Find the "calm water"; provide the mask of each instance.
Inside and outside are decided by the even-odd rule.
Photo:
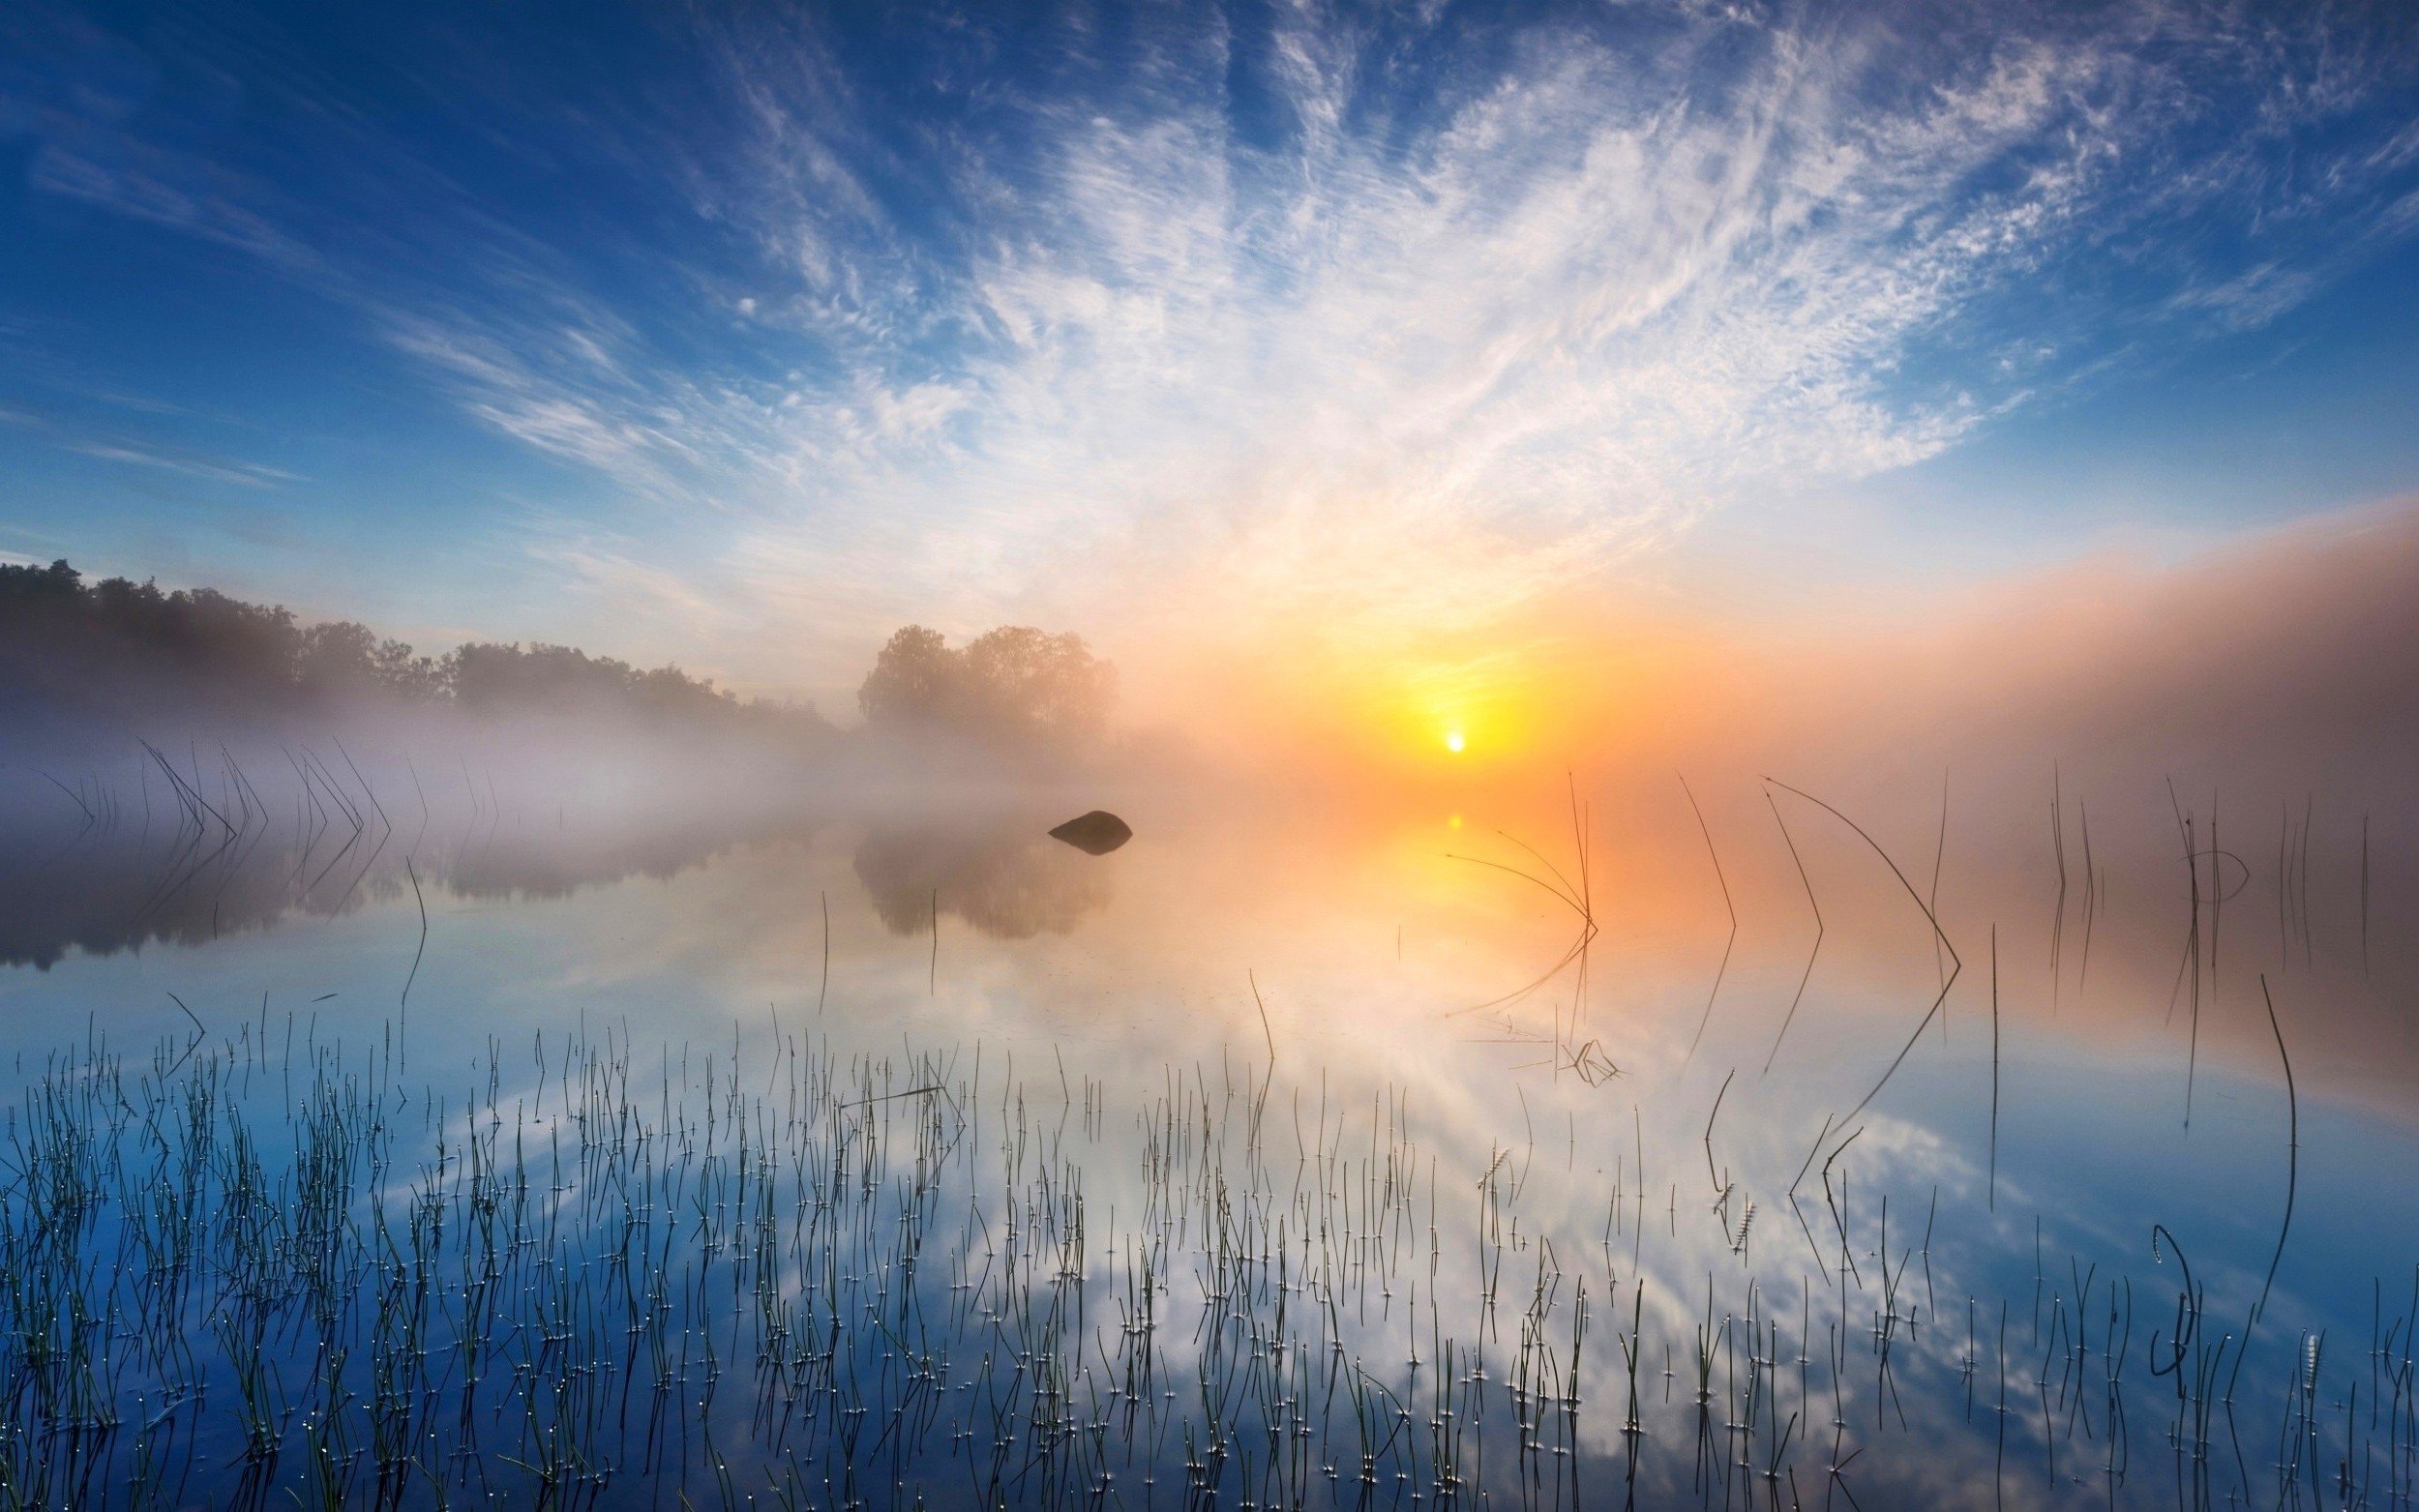
[[[342,767],[245,798],[195,769],[210,817],[125,786],[94,819],[18,787],[0,928],[0,1050],[9,1078],[6,1487],[31,1504],[970,1504],[2408,1505],[2417,1470],[2410,1331],[2419,1290],[2407,852],[2345,814],[2277,810],[2219,842],[2164,790],[2059,792],[1967,795],[1943,839],[1937,791],[1837,800],[1873,842],[1811,799],[1745,780],[1658,787],[1376,811],[1117,792],[1136,840],[1095,858],[1045,836],[1103,794],[668,815],[525,780],[423,789]]]

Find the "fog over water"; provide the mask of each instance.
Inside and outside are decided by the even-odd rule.
[[[2396,515],[2302,531],[2174,571],[2077,571],[1921,638],[1859,627],[1790,648],[1681,648],[1585,741],[1591,683],[1513,752],[1469,719],[1464,750],[1304,760],[1193,736],[1244,716],[1119,730],[1078,765],[999,761],[976,743],[855,730],[809,751],[597,716],[357,713],[11,729],[0,891],[0,1045],[13,1087],[15,1170],[102,1172],[194,1148],[198,1198],[258,1179],[327,1201],[328,1228],[191,1239],[189,1293],[126,1261],[77,1306],[206,1309],[234,1296],[264,1330],[253,1345],[187,1321],[190,1362],[68,1330],[117,1426],[46,1396],[37,1420],[76,1427],[75,1457],[10,1437],[11,1474],[251,1496],[330,1475],[354,1498],[521,1494],[531,1445],[579,1440],[555,1482],[597,1505],[671,1505],[732,1471],[767,1494],[1080,1500],[1110,1485],[1287,1501],[1364,1494],[1760,1504],[1843,1486],[1867,1506],[2222,1503],[2364,1484],[2370,1505],[2402,1505],[2413,1484],[2407,1347],[2419,1216],[2393,1175],[2419,1155],[2419,821],[2407,761],[2416,532]],[[327,1291],[321,1253],[388,1287],[418,1273],[377,1235],[375,1209],[410,1194],[448,1372],[493,1371],[507,1413],[471,1428],[433,1373],[413,1398],[328,1360],[383,1358],[376,1290]],[[522,1232],[489,1333],[441,1320],[478,1300],[487,1171],[553,1191],[576,1223]],[[771,1251],[614,1196],[627,1181],[693,1210],[704,1191],[778,1224]],[[75,1255],[144,1253],[158,1224],[113,1198],[69,1231]],[[550,1323],[547,1286],[630,1267],[665,1297],[607,1287]],[[1131,824],[1130,843],[1092,856],[1048,831],[1095,807]],[[245,1384],[248,1358],[288,1382],[354,1381],[357,1407]],[[62,1252],[38,1204],[11,1207],[15,1262]],[[22,1342],[4,1362],[47,1393],[62,1378]],[[909,1310],[885,1333],[829,1331],[863,1307]],[[439,1445],[427,1463],[373,1444],[371,1424]],[[365,1164],[314,1176],[341,1130]],[[1112,1393],[1060,1424],[1060,1390]]]
[[[0,1512],[891,1509],[1832,1512],[2419,1509],[2419,9],[2404,0],[1541,0],[523,6],[17,0],[0,6]]]

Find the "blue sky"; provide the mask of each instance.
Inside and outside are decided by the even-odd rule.
[[[468,636],[558,638],[829,698],[892,625],[1043,621],[1135,653],[1265,620],[1383,652],[1443,634],[1476,643],[1540,604],[1620,598],[1752,622],[1901,586],[1980,580],[2117,547],[2170,552],[2304,516],[2404,499],[2419,477],[2419,25],[2406,6],[1544,5],[968,7],[20,4],[0,15],[0,552],[264,596],[444,644]]]

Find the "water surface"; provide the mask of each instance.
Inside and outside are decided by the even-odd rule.
[[[2373,842],[2362,874],[2325,825],[2290,817],[2269,855],[2185,842],[2164,794],[2095,795],[2090,845],[1988,806],[1943,835],[1930,798],[1851,809],[1750,781],[1381,810],[1137,790],[1112,795],[1137,839],[1098,857],[1050,839],[1086,794],[635,812],[470,782],[373,815],[372,777],[355,799],[205,821],[20,822],[0,911],[0,1025],[12,1085],[8,1335],[10,1484],[34,1500],[744,1502],[1427,1503],[1493,1498],[1719,1505],[2408,1504],[2414,1466],[2409,1320],[2419,1281],[2405,896]]]

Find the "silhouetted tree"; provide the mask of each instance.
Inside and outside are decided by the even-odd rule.
[[[944,721],[960,675],[960,661],[939,632],[912,624],[896,631],[880,652],[858,694],[859,707],[869,724],[881,726],[934,725]]]
[[[1115,701],[1115,670],[1072,633],[1050,634],[1029,627],[1002,627],[984,634],[959,649],[950,649],[938,631],[910,625],[892,635],[859,691],[860,708],[873,727],[921,733],[941,730],[1010,747],[1074,752],[1097,741]]]
[[[0,699],[62,715],[158,714],[165,707],[253,717],[365,698],[412,703],[447,701],[487,714],[578,710],[821,737],[831,729],[811,708],[741,699],[673,667],[645,669],[560,645],[468,643],[440,661],[349,620],[303,625],[285,608],[246,603],[206,588],[164,592],[154,583],[112,578],[89,586],[64,559],[44,567],[0,565]]]
[[[443,667],[433,658],[415,655],[410,644],[395,639],[382,639],[367,627],[353,621],[339,621],[306,627],[300,634],[297,672],[301,686],[319,693],[377,693],[419,700],[438,697],[446,691]]]

